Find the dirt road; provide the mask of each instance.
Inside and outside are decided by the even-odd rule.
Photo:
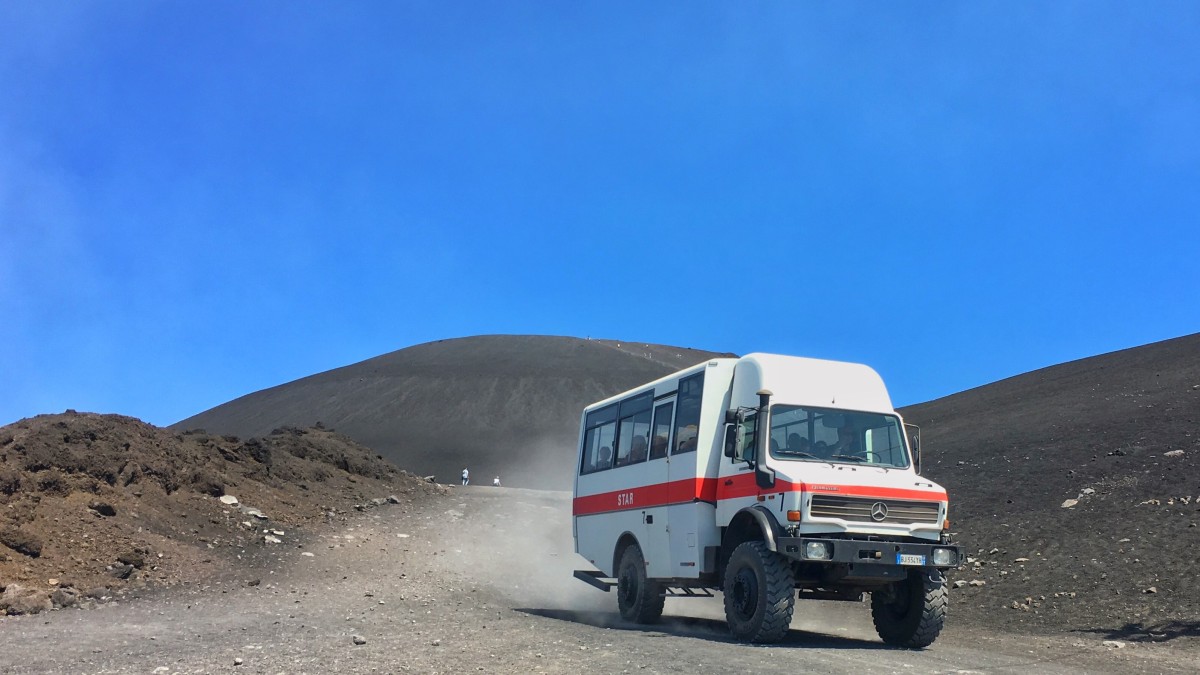
[[[98,607],[0,619],[0,672],[151,673],[499,672],[594,673],[641,672],[990,672],[1195,672],[1200,669],[1200,645],[1184,642],[1106,647],[1096,634],[1032,637],[982,633],[955,626],[953,615],[936,645],[922,652],[887,649],[876,638],[864,603],[798,603],[791,632],[782,644],[765,647],[737,644],[728,639],[718,600],[668,600],[665,622],[649,629],[620,622],[613,597],[570,578],[577,561],[572,551],[568,494],[470,486],[410,507],[389,506],[367,511],[266,557],[259,566],[188,588]]]

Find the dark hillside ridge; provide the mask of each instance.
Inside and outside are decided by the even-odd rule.
[[[980,565],[971,564],[952,579],[985,581],[986,585],[954,589],[952,610],[982,624],[1038,630],[1051,626],[1098,633],[1119,639],[1165,639],[1200,634],[1200,586],[1194,581],[1200,569],[1200,364],[1200,336],[1196,334],[1058,365],[901,410],[907,421],[923,428],[923,472],[949,489],[952,527]]]
[[[435,475],[439,482],[456,481],[464,466],[471,470],[473,483],[489,483],[498,474],[506,486],[569,489],[574,467],[579,417],[585,405],[706,360],[728,354],[650,344],[562,337],[493,335],[443,340],[410,347],[244,396],[174,424],[173,430],[196,429],[246,438],[266,435],[282,426],[308,427],[319,423],[375,450],[399,467],[423,475]]]

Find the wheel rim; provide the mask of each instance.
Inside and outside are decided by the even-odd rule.
[[[636,572],[631,566],[627,565],[621,571],[619,579],[618,591],[623,602],[627,605],[632,605],[636,600],[638,592],[638,583]]]
[[[752,617],[757,609],[758,599],[758,579],[751,569],[743,567],[735,576],[732,591],[732,607],[739,617],[746,618]]]

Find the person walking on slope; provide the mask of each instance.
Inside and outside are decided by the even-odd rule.
[[[469,484],[469,472],[467,468],[464,468],[461,475],[462,485],[465,486]]]

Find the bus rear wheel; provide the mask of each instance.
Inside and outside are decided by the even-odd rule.
[[[626,620],[642,624],[656,623],[663,613],[665,598],[660,584],[647,578],[645,562],[640,547],[636,544],[631,544],[623,551],[618,568],[617,598],[620,614]]]
[[[933,643],[943,628],[948,600],[944,576],[939,572],[925,572],[913,570],[905,581],[897,582],[887,589],[872,592],[871,605],[873,622],[880,638],[889,645],[918,649],[927,647]]]
[[[787,633],[793,613],[795,600],[794,578],[790,564],[780,554],[770,551],[762,541],[749,541],[741,544],[734,550],[726,567],[723,588],[726,619],[732,634],[737,640],[760,643],[779,642]]]

